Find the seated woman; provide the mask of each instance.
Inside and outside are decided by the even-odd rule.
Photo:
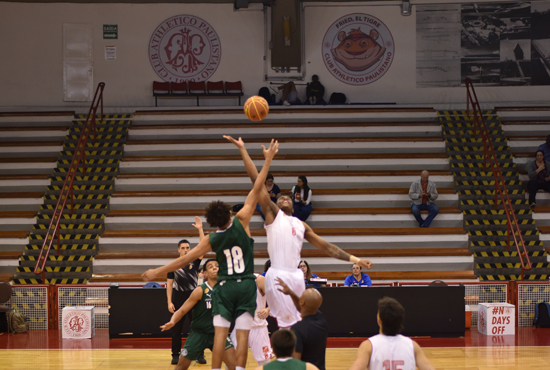
[[[294,210],[293,215],[298,218],[302,221],[306,221],[310,214],[312,210],[312,206],[311,202],[312,196],[312,192],[308,185],[307,178],[302,175],[298,177],[297,184],[293,187],[291,191],[294,202],[293,206]]]
[[[309,283],[310,285],[310,280],[313,278],[318,278],[318,275],[312,273],[309,265],[306,260],[301,260],[298,267],[303,272],[304,276],[304,280],[306,287]],[[321,285],[315,284],[312,285],[316,287],[320,286]]]
[[[274,183],[274,178],[272,174],[268,174],[266,178],[265,186],[267,191],[270,196],[270,199],[276,204],[278,199],[281,195],[281,191],[279,187]],[[256,210],[260,213],[261,217],[265,220],[265,216],[262,212],[261,207],[259,203],[257,203],[256,208]]]
[[[527,163],[526,168],[530,180],[528,184],[529,196],[529,203],[532,207],[536,206],[536,195],[538,190],[542,189],[547,192],[550,192],[550,163],[544,159],[544,154],[541,150],[537,150],[535,160],[532,160]]]

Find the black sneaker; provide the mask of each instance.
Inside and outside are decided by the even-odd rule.
[[[207,362],[204,356],[204,353],[203,353],[197,358],[196,362],[200,364],[207,364]]]
[[[179,356],[172,356],[172,359],[171,364],[173,365],[177,365],[179,361]]]

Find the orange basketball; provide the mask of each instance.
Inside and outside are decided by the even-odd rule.
[[[248,119],[252,121],[260,121],[264,119],[267,115],[269,111],[269,106],[267,102],[263,97],[257,96],[251,96],[245,103],[244,108],[244,112]]]

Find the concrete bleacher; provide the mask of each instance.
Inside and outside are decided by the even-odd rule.
[[[243,203],[251,185],[236,147],[222,138],[223,133],[243,138],[256,165],[262,165],[261,144],[267,145],[272,136],[280,141],[279,152],[269,169],[281,189],[288,192],[295,183],[298,175],[306,175],[313,192],[314,211],[307,222],[320,235],[349,252],[373,260],[374,266],[369,273],[372,278],[380,280],[405,279],[475,279],[472,269],[473,259],[467,248],[468,240],[458,202],[437,116],[432,109],[354,110],[282,110],[271,112],[267,120],[259,123],[246,122],[240,111],[200,112],[138,112],[134,117],[110,204],[110,210],[105,219],[105,231],[99,241],[99,253],[95,260],[92,282],[138,279],[141,272],[165,263],[175,257],[176,243],[186,237],[194,246],[198,241],[197,231],[191,226],[196,215],[202,216],[204,206],[213,199],[220,199],[232,204]],[[430,228],[419,228],[410,211],[408,187],[426,168],[438,186],[440,213]],[[339,281],[350,273],[351,264],[330,258],[305,242],[303,254],[318,275]],[[255,214],[250,223],[255,242],[255,269],[260,272],[267,257],[265,234],[261,217]]]
[[[28,242],[28,235],[36,221],[35,217],[38,212],[43,201],[43,197],[50,182],[49,178],[53,172],[65,136],[71,123],[74,112],[39,112],[35,113],[0,113],[0,257],[3,261],[0,265],[0,274],[12,277],[19,258]]]

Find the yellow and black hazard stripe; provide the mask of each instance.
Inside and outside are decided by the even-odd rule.
[[[498,230],[491,231],[493,230],[474,230],[468,232],[469,236],[506,236],[508,232],[504,231]],[[533,236],[538,235],[540,234],[538,230],[521,230],[521,234],[525,236]]]
[[[479,269],[506,269],[504,268],[512,269],[516,269],[521,268],[521,263],[517,262],[519,263],[484,263],[476,264],[476,268]]]
[[[42,279],[36,279],[20,278],[16,278],[18,279],[13,279],[13,283],[19,285],[33,285],[42,284]]]
[[[86,266],[60,266],[52,267],[46,266],[45,269],[46,273],[88,273],[90,272],[90,268]]]
[[[494,216],[501,215],[505,215],[505,211],[501,209],[499,210],[489,209],[491,210],[485,210],[481,209],[483,210],[463,210],[463,214],[465,215]],[[527,215],[532,213],[532,209],[515,209],[514,212],[517,215]]]
[[[479,152],[483,152],[484,149],[483,146],[449,146],[447,149],[450,151],[466,151],[475,152],[473,151]],[[507,146],[500,146],[493,148],[497,151],[506,151],[510,148]]]
[[[18,290],[14,290],[12,294],[20,298],[36,298],[41,299],[48,294],[41,290],[34,291],[32,290],[26,290],[16,289]]]
[[[126,137],[124,136],[126,135],[118,134],[98,134],[94,136],[96,140],[120,140]],[[67,135],[65,139],[68,140],[78,140],[80,139],[80,135]]]
[[[57,262],[84,262],[91,261],[93,260],[93,256],[89,255],[67,255],[69,256],[62,255],[58,256],[54,255],[48,255],[48,261]],[[20,260],[23,261],[36,261],[38,260],[37,256],[21,256]]]
[[[454,183],[458,186],[495,186],[495,181],[493,180],[459,180]],[[522,182],[518,180],[505,180],[504,183],[507,186],[522,185]],[[500,184],[503,182],[499,182]]]
[[[473,247],[506,247],[508,246],[507,241],[470,241],[470,246]],[[531,247],[541,247],[543,246],[543,242],[539,240],[533,240],[529,241],[524,241],[525,245]]]
[[[468,200],[461,200],[460,204],[465,206],[468,205],[472,206],[479,205],[483,206],[486,205],[493,205],[495,204],[494,200],[490,199],[484,199],[486,200],[478,199],[472,199]],[[528,201],[524,199],[518,199],[514,200],[511,200],[511,204],[516,205],[524,205],[528,204]],[[501,200],[497,200],[497,204],[501,204]]]
[[[85,150],[85,155],[88,156],[113,156],[122,155],[122,151],[120,150],[95,150],[89,151],[91,150]],[[65,150],[61,152],[60,153],[61,156],[70,156],[70,157],[74,156],[74,151],[69,150]]]
[[[520,275],[478,275],[479,280],[482,281],[503,281],[518,280],[522,279]]]
[[[485,170],[485,164],[480,162],[461,162],[459,163],[451,163],[451,168],[484,168]],[[501,168],[510,168],[515,167],[515,164],[511,162],[507,162],[509,163],[501,163],[499,164]],[[490,168],[488,164],[486,168]]]
[[[107,159],[89,159],[85,161],[85,166],[90,166],[102,164],[118,164],[120,161],[120,159],[114,158],[111,158]],[[57,164],[60,165],[70,165],[72,161],[72,159],[58,159]],[[82,165],[79,166],[82,167]]]
[[[103,117],[104,121],[106,119],[129,119],[133,118],[133,114],[104,114]],[[74,116],[76,120],[86,120],[88,116],[87,115],[79,114],[81,115],[76,115]],[[101,117],[101,115],[96,115],[96,119]]]
[[[69,224],[65,224],[61,223],[59,227],[63,230],[83,230],[87,229],[100,230],[103,228],[102,224],[73,224],[75,223]],[[33,226],[33,230],[47,230],[49,227],[49,225],[43,224],[36,224],[34,225]]]
[[[86,143],[86,148],[98,148],[109,147],[109,148],[122,146],[125,144],[118,142],[90,142],[90,141]],[[68,142],[64,142],[63,147],[64,148],[77,148],[77,144],[76,143]],[[90,149],[85,149],[88,150]]]
[[[87,283],[87,279],[75,279],[77,278],[70,279],[66,278],[60,279],[55,278],[53,279],[46,279],[46,284],[85,284]]]
[[[103,172],[117,172],[117,168],[115,167],[86,167],[85,169],[86,173]],[[68,172],[68,168],[55,168],[53,173],[66,173]],[[78,168],[78,172],[82,172],[82,168]]]
[[[549,293],[550,291],[550,285],[525,285],[521,287],[521,293]]]
[[[121,126],[124,124],[120,124],[118,127],[103,125],[96,128],[97,132],[121,132],[128,131],[128,127]],[[81,132],[83,127],[75,126],[71,128],[72,133],[73,132]]]
[[[106,214],[70,214],[64,213],[61,218],[65,220],[99,220],[104,219],[105,215]],[[39,214],[35,217],[40,220],[49,220],[52,218],[50,215],[44,214]]]
[[[494,175],[492,171],[478,171],[462,172],[458,172],[459,171],[455,172],[456,177],[457,176],[470,177],[480,176],[487,177],[493,177],[494,179]],[[512,171],[507,171],[509,172],[502,172],[502,176],[505,177],[514,177],[518,174],[517,173]]]
[[[480,251],[478,252],[474,252],[473,255],[475,257],[484,257],[488,258],[493,257],[506,258],[510,257],[511,258],[517,258],[518,256],[518,252],[516,251],[504,251],[500,252],[496,251]],[[547,256],[547,252],[545,251],[532,251],[528,252],[528,257],[543,257]]]
[[[481,226],[498,225],[505,226],[509,223],[507,219],[500,220],[498,219],[488,220],[484,219],[486,220],[466,220],[466,225],[469,226]],[[518,224],[523,225],[535,225],[535,221],[533,220],[523,219],[525,220],[518,220]],[[512,221],[512,225],[516,224]]]
[[[476,154],[455,154],[450,156],[454,159],[461,160],[484,160],[485,156],[484,155]],[[513,159],[513,155],[509,154],[502,154],[498,155],[497,153],[496,157],[497,159],[504,160],[509,159]]]
[[[77,176],[79,175],[75,176],[75,182],[94,181],[98,182],[100,181],[104,182],[115,181],[116,177],[111,175],[103,175],[97,176],[99,175],[89,176],[90,175],[82,176]],[[61,182],[65,181],[65,177],[57,176],[53,176],[49,179],[52,181],[57,181]]]
[[[90,240],[99,239],[99,234],[70,234],[60,233],[60,239],[63,240]],[[29,236],[29,240],[44,240],[44,236],[43,235],[35,234],[30,234]]]
[[[74,194],[72,199],[85,200],[102,200],[109,199],[111,195],[107,194]],[[60,196],[52,194],[51,194],[47,194],[43,196],[45,200],[58,200]]]
[[[105,204],[74,204],[74,210],[106,210],[109,206]],[[41,205],[41,210],[54,210],[55,206],[51,204],[45,204]],[[71,206],[69,203],[67,206],[66,204],[66,209],[71,210]]]

